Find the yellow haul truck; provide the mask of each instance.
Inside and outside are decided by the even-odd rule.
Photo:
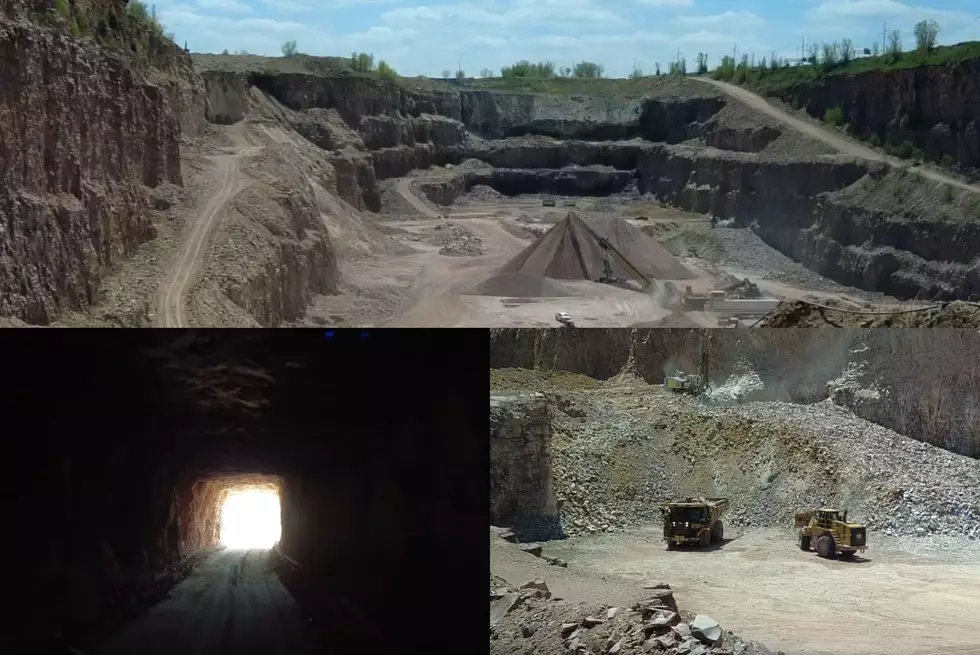
[[[813,545],[820,557],[831,559],[839,556],[843,559],[851,559],[856,552],[864,552],[866,548],[866,528],[861,523],[847,522],[847,513],[831,508],[814,509],[795,513],[795,527],[799,529],[799,546],[801,550],[809,551]]]
[[[722,542],[724,535],[724,528],[721,518],[729,508],[728,498],[689,498],[665,504],[661,507],[664,520],[664,537],[669,551],[683,544],[693,544],[704,548],[713,542]]]

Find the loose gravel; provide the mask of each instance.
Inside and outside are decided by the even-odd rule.
[[[638,384],[604,385],[599,389],[545,393],[552,414],[552,458],[562,531],[570,536],[609,532],[659,521],[659,503],[689,495],[725,495],[733,500],[725,522],[734,526],[791,526],[794,511],[826,505],[839,506],[872,530],[901,540],[911,551],[944,548],[975,549],[980,557],[980,461],[920,442],[867,421],[828,400],[807,406],[778,402],[750,402],[752,387],[748,382],[742,392],[715,393],[711,402],[670,394],[661,388]]]

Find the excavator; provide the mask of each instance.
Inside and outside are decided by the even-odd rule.
[[[576,216],[584,228],[599,244],[603,251],[603,265],[604,271],[598,282],[617,283],[625,283],[625,279],[613,277],[610,259],[614,260],[637,279],[645,291],[652,293],[656,287],[655,282],[640,271],[614,246],[603,236],[597,232],[584,220]],[[606,282],[610,279],[614,282]]]
[[[674,375],[665,377],[664,388],[670,391],[698,396],[709,390],[709,375],[710,345],[711,335],[701,337],[700,352],[700,366],[697,374],[687,374],[679,370],[675,371]]]

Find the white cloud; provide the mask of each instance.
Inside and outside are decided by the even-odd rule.
[[[597,23],[608,24],[627,24],[625,20],[612,11],[600,7],[589,0],[515,0],[506,6],[493,6],[486,8],[473,2],[416,6],[393,9],[381,14],[381,20],[386,23],[455,21],[474,25],[504,27],[514,27],[557,22],[578,22],[584,25]]]
[[[677,17],[677,22],[686,25],[697,27],[716,27],[723,26],[729,28],[735,27],[742,28],[763,26],[767,22],[760,16],[750,11],[735,11],[729,10],[718,14],[708,15],[690,15]]]

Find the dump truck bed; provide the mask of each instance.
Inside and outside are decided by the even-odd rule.
[[[667,503],[667,507],[702,507],[706,506],[712,508],[717,511],[718,516],[723,515],[729,508],[729,499],[720,497],[710,497],[708,498],[689,498]]]
[[[669,502],[667,505],[684,507],[687,506],[700,506],[723,507],[727,508],[729,501],[727,498],[717,497],[712,497],[710,498],[690,498],[682,500]]]

